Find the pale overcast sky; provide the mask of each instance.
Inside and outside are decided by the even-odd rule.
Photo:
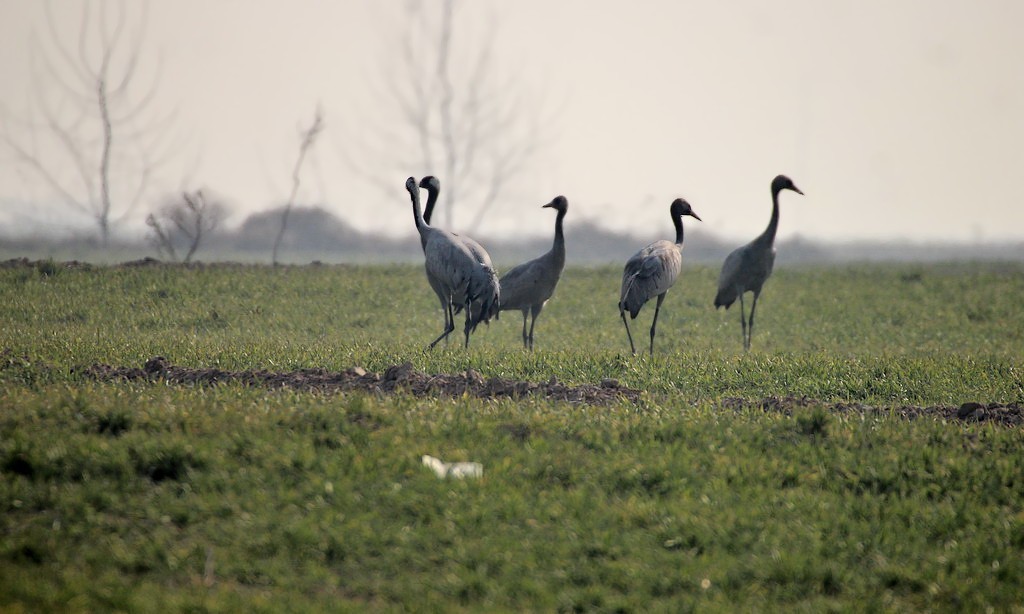
[[[769,183],[776,173],[788,174],[807,195],[784,194],[780,237],[800,236],[827,241],[863,238],[960,241],[1024,239],[1024,2],[1013,0],[736,0],[728,2],[557,0],[475,1],[457,14],[456,37],[483,31],[487,13],[498,19],[493,52],[496,64],[554,120],[533,165],[489,216],[479,234],[549,233],[551,218],[538,208],[558,193],[570,200],[570,218],[590,219],[652,239],[672,234],[666,210],[673,197],[685,196],[706,222],[698,228],[743,241],[763,230],[770,213]],[[182,149],[161,171],[160,184],[176,190],[183,176],[217,191],[244,213],[271,208],[286,198],[300,124],[308,123],[317,104],[324,109],[328,129],[315,152],[300,199],[321,202],[357,227],[404,235],[413,229],[403,179],[422,170],[381,170],[395,188],[391,198],[356,178],[339,155],[369,122],[383,122],[379,75],[403,30],[404,2],[283,0],[159,0],[151,2],[142,70],[152,72],[157,55],[164,61],[158,104],[177,109],[174,129]],[[30,35],[47,36],[42,1],[0,0],[0,97],[9,118],[24,116],[32,69]],[[0,151],[0,221],[21,218],[11,203],[48,196],[6,149]],[[74,38],[79,1],[53,2],[65,35]]]

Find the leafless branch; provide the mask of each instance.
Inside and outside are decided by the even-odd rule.
[[[164,230],[162,225],[155,215],[151,213],[146,217],[146,223],[153,231],[151,238],[151,242],[157,250],[158,254],[162,254],[166,253],[170,259],[176,261],[177,257],[173,242],[168,233]]]
[[[48,185],[52,189],[61,196],[66,203],[84,212],[89,212],[88,207],[69,192],[65,190],[60,183],[46,167],[42,165],[38,158],[26,151],[17,143],[5,137],[5,141],[19,159],[33,169]]]
[[[28,104],[28,114],[39,112],[43,121],[37,125],[27,121],[20,135],[5,130],[2,140],[30,173],[71,207],[92,217],[105,245],[114,222],[124,219],[145,197],[155,168],[160,164],[153,159],[166,153],[160,149],[174,114],[157,118],[150,112],[157,99],[161,62],[144,92],[135,95],[149,6],[143,3],[137,27],[129,17],[128,4],[122,0],[101,0],[96,6],[89,0],[82,3],[76,38],[62,33],[51,2],[47,0],[45,7],[45,43],[32,35],[31,60],[40,64],[42,70],[32,70],[32,94],[36,102]]]
[[[283,211],[280,227],[274,243],[271,262],[275,265],[279,264],[278,259],[279,247],[287,227],[288,217],[295,201],[300,184],[300,172],[307,153],[324,127],[322,110],[318,107],[315,114],[314,120],[310,126],[301,133],[301,139],[298,157],[292,172],[292,189]]]
[[[52,12],[51,4],[48,0],[44,5],[46,13],[46,23],[53,47],[65,64],[79,80],[79,88],[69,88],[70,92],[78,93],[84,87],[89,87],[90,82],[94,80],[94,76],[88,73],[75,59],[68,48],[62,43],[64,36],[58,32],[55,19]],[[80,58],[86,57],[81,51],[85,44],[88,31],[90,3],[83,3],[82,14],[78,39],[80,50]],[[53,64],[49,63],[52,74],[61,74]]]

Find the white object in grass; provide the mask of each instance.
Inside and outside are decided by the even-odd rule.
[[[483,467],[481,463],[475,462],[463,462],[447,463],[439,459],[429,455],[422,455],[422,463],[434,471],[439,478],[455,477],[453,478],[478,477],[482,477],[483,473]]]

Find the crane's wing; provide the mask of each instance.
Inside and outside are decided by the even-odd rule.
[[[462,243],[477,261],[489,267],[493,267],[489,254],[477,241],[467,236],[462,236],[452,232],[453,237],[462,242]]]
[[[738,248],[730,253],[723,264],[718,283],[718,290],[715,301],[715,307],[725,306],[727,309],[743,292],[750,291],[759,292],[764,283],[772,272],[775,255],[775,248],[770,244],[764,244],[756,241]]]
[[[716,308],[723,306],[727,309],[738,298],[739,292],[740,271],[742,270],[745,252],[749,246],[745,245],[734,250],[728,255],[723,264],[718,280],[718,288],[714,304]]]
[[[646,247],[630,258],[624,269],[622,285],[620,293],[620,309],[628,309],[633,318],[648,300],[665,292],[675,283],[681,269],[681,251],[677,245],[668,241],[659,241]]]
[[[500,279],[501,289],[501,309],[520,309],[525,308],[533,304],[531,298],[540,276],[539,264],[536,259],[520,264],[506,272]]]
[[[425,255],[425,263],[428,279],[436,279],[439,287],[448,295],[452,297],[452,302],[458,305],[464,302],[470,277],[476,264],[475,260],[467,248],[449,232],[439,229],[432,229],[429,235],[424,249]]]
[[[524,309],[536,305],[541,305],[551,298],[559,281],[564,262],[555,251],[549,251],[539,257],[517,266],[507,272],[502,278],[502,309]]]

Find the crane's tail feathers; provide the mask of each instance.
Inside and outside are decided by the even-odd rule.
[[[636,319],[640,311],[642,304],[634,309],[634,308],[624,304],[623,302],[620,302],[618,306],[621,315],[627,311],[630,315],[630,319]]]
[[[631,319],[636,319],[647,298],[640,295],[640,289],[635,283],[637,275],[633,274],[624,285],[624,287],[619,305],[620,312],[625,311],[629,311]]]
[[[471,313],[469,319],[470,330],[473,331],[480,322],[488,323],[492,317],[496,319],[500,304],[500,285],[498,277],[494,269],[488,266],[480,266],[471,277],[467,294],[468,299],[471,304]]]
[[[726,311],[737,300],[737,293],[733,290],[727,287],[727,288],[720,289],[715,298],[714,304],[716,309],[720,307],[725,307]]]

